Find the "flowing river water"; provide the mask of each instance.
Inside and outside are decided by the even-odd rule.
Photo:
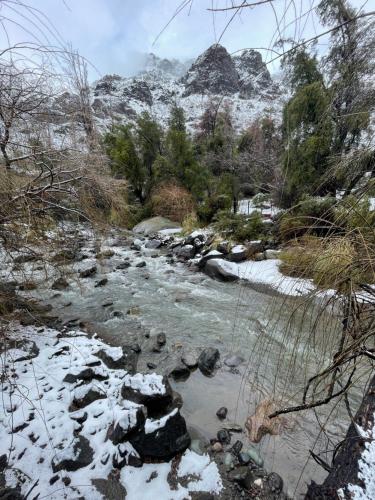
[[[115,345],[126,345],[135,341],[140,343],[145,354],[140,357],[138,369],[147,372],[156,371],[147,367],[147,363],[154,363],[158,372],[167,372],[175,365],[184,348],[217,347],[221,355],[221,366],[213,377],[206,377],[198,370],[193,371],[187,380],[171,383],[183,398],[182,412],[194,434],[206,439],[214,437],[222,424],[216,416],[217,409],[224,405],[229,409],[228,420],[244,426],[247,417],[253,413],[258,403],[266,397],[275,397],[282,400],[286,406],[300,403],[301,390],[307,378],[321,365],[330,349],[339,326],[329,313],[319,314],[319,305],[308,304],[305,298],[289,298],[242,282],[221,283],[191,269],[182,263],[171,263],[166,250],[150,250],[134,251],[110,238],[104,243],[115,252],[115,256],[97,261],[94,257],[93,243],[88,241],[82,252],[89,255],[88,259],[74,264],[75,271],[97,264],[98,272],[95,277],[80,279],[66,271],[70,287],[60,293],[55,293],[41,275],[38,290],[33,293],[52,304],[64,321],[89,323],[104,339]],[[309,456],[309,450],[320,451],[324,448],[332,450],[332,443],[345,433],[348,422],[345,411],[340,405],[319,412],[318,421],[312,410],[288,417],[280,435],[263,437],[260,443],[255,445],[264,459],[265,470],[278,472],[283,478],[288,494],[293,498],[301,498],[310,480],[321,481],[326,473]],[[148,352],[146,336],[165,331],[167,343],[161,353]],[[245,360],[234,370],[224,364],[227,354],[239,355]],[[237,437],[247,443],[248,439],[244,432],[232,435],[232,443]],[[108,278],[108,283],[101,287],[94,287],[95,282],[104,277]],[[115,268],[128,259],[132,266],[122,270]],[[329,410],[331,418],[325,427],[325,420]],[[135,267],[141,261],[145,261],[145,267]]]

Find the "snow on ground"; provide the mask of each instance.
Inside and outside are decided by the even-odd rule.
[[[8,486],[15,486],[21,477],[23,483],[21,492],[25,495],[34,484],[33,497],[55,499],[84,497],[93,500],[103,497],[91,483],[92,479],[106,479],[113,470],[112,458],[119,448],[106,436],[111,425],[121,422],[121,427],[128,425],[128,429],[135,425],[138,405],[121,397],[121,388],[125,379],[130,377],[125,370],[107,368],[95,355],[100,349],[118,359],[119,352],[96,338],[90,338],[82,331],[69,332],[69,337],[58,338],[58,330],[12,325],[12,338],[20,339],[20,347],[0,353],[0,366],[3,376],[1,394],[3,411],[0,415],[0,455],[7,454],[9,467],[5,473]],[[127,491],[127,499],[132,500],[162,499],[179,500],[190,498],[189,491],[220,492],[222,485],[216,464],[211,462],[208,456],[202,457],[189,450],[182,457],[178,478],[195,473],[185,487],[177,483],[177,490],[171,488],[166,478],[171,471],[171,463],[149,464],[137,468],[126,465],[119,475],[119,480]],[[94,452],[90,460],[75,471],[63,470],[53,473],[52,463],[59,464],[62,460],[77,459],[77,446],[81,438],[85,438]],[[144,376],[139,374],[132,376],[132,382],[146,393],[160,388],[161,377],[155,374]],[[89,366],[95,375],[89,384],[64,381],[65,376],[69,374],[76,375]],[[86,396],[91,388],[103,397],[75,411],[72,405],[74,398]],[[172,413],[162,421],[149,421],[148,426],[151,430],[163,426]],[[33,358],[26,356],[33,341],[39,350]],[[127,441],[120,445],[137,458],[137,453]]]
[[[239,201],[238,208],[238,213],[244,215],[250,215],[256,211],[260,212],[263,218],[270,218],[278,214],[281,210],[277,207],[272,205],[262,208],[253,204],[252,197],[248,199],[244,199]]]
[[[347,488],[353,500],[373,500],[375,497],[375,426],[367,431],[364,431],[361,427],[357,426],[358,433],[366,439],[370,439],[371,440],[365,443],[365,448],[359,461],[359,469],[358,476],[364,483],[364,489],[358,485],[349,484]],[[340,498],[345,498],[344,492],[341,489],[337,491]]]

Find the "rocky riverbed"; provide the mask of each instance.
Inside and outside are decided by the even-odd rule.
[[[88,229],[69,227],[63,230],[64,246],[57,251],[45,249],[43,253],[5,257],[1,280],[17,289],[27,298],[34,297],[51,305],[56,321],[54,333],[49,330],[47,337],[55,335],[56,352],[63,351],[53,359],[72,360],[72,352],[64,351],[77,337],[83,346],[87,342],[103,354],[91,353],[72,366],[69,381],[56,375],[58,389],[67,386],[63,413],[78,412],[83,418],[86,406],[90,408],[87,430],[78,431],[92,444],[92,436],[101,435],[92,452],[95,459],[82,467],[73,482],[77,485],[79,474],[90,469],[89,479],[107,480],[110,473],[122,478],[120,482],[111,477],[105,487],[116,488],[117,482],[126,490],[130,499],[136,494],[131,485],[138,484],[152,492],[160,477],[175,477],[167,484],[176,498],[195,497],[193,491],[204,491],[219,498],[242,498],[250,495],[268,498],[280,498],[286,491],[293,497],[296,491],[303,492],[310,477],[319,480],[322,476],[317,468],[307,462],[304,483],[300,482],[295,469],[309,445],[306,435],[314,435],[312,420],[303,417],[276,437],[262,436],[260,446],[250,442],[245,431],[245,422],[248,416],[256,413],[265,391],[272,383],[272,361],[267,361],[268,369],[262,366],[264,378],[258,386],[250,389],[247,375],[260,369],[254,356],[253,366],[248,365],[250,357],[261,352],[258,341],[260,336],[276,349],[283,345],[283,338],[273,339],[270,332],[271,309],[277,299],[285,305],[286,297],[274,299],[281,292],[260,279],[249,288],[237,283],[220,283],[202,275],[202,259],[210,253],[209,234],[190,235],[190,239],[179,239],[167,231],[152,237],[116,231],[100,240]],[[145,377],[157,377],[170,397],[155,412],[124,389],[124,377],[140,372]],[[137,439],[130,441],[126,433],[119,440],[113,440],[115,417],[113,405],[123,405],[129,413],[133,410]],[[168,433],[168,446],[158,458],[149,447],[148,431],[156,425],[166,429],[176,421],[179,431],[171,439]],[[93,385],[105,388],[114,376],[118,388],[117,394],[91,400]],[[189,485],[181,471],[190,470],[185,463],[202,464],[194,474],[205,488]],[[44,487],[64,479],[63,468],[55,473],[49,455],[48,472],[44,477]],[[164,460],[177,457],[155,475],[149,464],[136,468],[143,462]],[[70,442],[75,456],[81,441],[77,435],[77,429],[71,427]],[[79,409],[74,402],[76,389],[83,398],[89,396],[88,404]],[[111,447],[106,465],[99,464],[102,447]],[[144,421],[134,409],[135,405],[145,406]],[[90,412],[103,405],[109,407],[96,417]],[[115,455],[125,442],[126,458]],[[34,322],[32,316],[23,314],[23,324]],[[206,480],[202,475],[207,468],[215,473]],[[17,450],[7,457],[16,460],[23,450]],[[112,361],[108,353],[120,348]],[[92,435],[88,429],[95,430],[95,422],[101,429]],[[150,469],[149,477],[136,471]],[[232,257],[219,259],[233,265]],[[28,436],[26,449],[33,448]],[[19,460],[28,461],[26,451]],[[287,481],[284,489],[279,473]],[[278,313],[278,322],[284,321],[283,315]],[[101,492],[99,486],[89,491]],[[254,291],[260,283],[265,287]],[[52,365],[48,373],[56,372]],[[151,439],[152,447],[158,441]]]

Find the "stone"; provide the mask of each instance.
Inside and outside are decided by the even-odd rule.
[[[263,252],[264,249],[263,244],[260,240],[255,240],[253,241],[247,242],[248,255],[250,256],[259,253]]]
[[[238,454],[238,459],[240,464],[244,465],[248,465],[250,463],[251,459],[251,458],[248,453],[244,452],[242,452]]]
[[[100,380],[104,380],[108,379],[108,376],[98,374],[91,368],[86,368],[79,373],[77,374],[73,374],[69,373],[64,377],[63,382],[71,383],[72,384],[76,383],[80,380],[82,380],[86,382],[88,382],[94,379]]]
[[[270,249],[266,249],[264,253],[266,259],[278,259],[280,258],[281,250]]]
[[[93,402],[99,399],[104,399],[107,397],[106,396],[103,392],[99,392],[96,388],[90,388],[90,389],[86,394],[81,397],[74,397],[72,402],[69,408],[69,411],[75,411],[83,408],[87,406]]]
[[[112,500],[125,499],[127,496],[127,492],[125,488],[122,484],[114,474],[110,474],[106,479],[102,478],[98,478],[92,479],[92,483],[105,500]]]
[[[212,250],[202,256],[198,262],[198,267],[201,269],[203,269],[208,261],[212,259],[215,259],[224,257],[223,253],[220,252],[216,250]]]
[[[147,265],[145,261],[140,261],[142,262],[137,263],[135,267],[140,268],[146,267],[146,265]]]
[[[252,258],[253,258],[253,260],[258,262],[261,261],[265,260],[265,257],[263,252],[258,252],[254,254]]]
[[[211,446],[212,451],[216,452],[216,453],[224,451],[223,450],[223,445],[219,442],[215,442],[212,446],[212,448]]]
[[[155,249],[159,248],[162,244],[162,241],[157,239],[154,239],[147,241],[145,245],[145,248],[150,249]]]
[[[143,389],[136,389],[132,387],[132,377],[129,377],[129,379],[122,387],[121,393],[123,398],[146,407],[149,417],[156,417],[164,414],[173,401],[173,392],[167,377],[163,376],[161,382],[162,386],[164,386],[164,391],[160,391],[156,390],[150,393],[149,388]],[[153,384],[154,374],[143,375],[145,383],[144,385],[147,385],[148,379]],[[135,375],[137,382],[141,375]]]
[[[225,407],[222,407],[217,410],[216,415],[220,420],[224,420],[226,418],[228,411],[229,410]]]
[[[54,281],[51,287],[54,290],[62,290],[66,289],[69,285],[69,284],[65,278],[61,277]]]
[[[241,452],[243,445],[243,443],[241,441],[237,440],[232,447],[231,452],[236,456]]]
[[[229,432],[225,429],[222,429],[218,431],[217,436],[218,441],[223,444],[230,444],[231,438],[231,436]]]
[[[281,493],[283,489],[283,480],[277,473],[273,472],[266,476],[265,482],[267,489],[271,490],[272,493]]]
[[[108,438],[116,445],[120,444],[127,440],[130,434],[141,427],[145,421],[145,417],[141,407],[137,408],[131,409],[123,409],[124,414],[123,419],[119,418],[117,423],[109,428],[108,433]]]
[[[198,355],[196,352],[189,350],[191,351],[184,351],[181,357],[181,361],[190,369],[195,369],[198,365]]]
[[[235,281],[239,279],[238,271],[237,267],[233,267],[233,264],[222,259],[213,258],[207,261],[204,267],[204,272],[209,276],[214,279],[221,281]]]
[[[231,355],[233,356],[227,356],[224,360],[224,364],[229,367],[236,367],[240,365],[240,364],[244,362],[244,358],[240,357],[242,356],[235,355]]]
[[[198,359],[198,366],[202,373],[207,376],[212,376],[213,374],[220,356],[218,349],[210,347],[203,350],[200,355]]]
[[[176,249],[176,253],[177,257],[183,260],[188,260],[194,257],[196,251],[194,246],[192,245],[186,245]]]
[[[100,350],[93,354],[103,361],[106,366],[111,369],[122,369],[127,371],[131,373],[135,373],[137,366],[138,356],[136,352],[132,348],[127,346],[122,346],[122,356],[114,359],[106,350]]]
[[[229,254],[231,245],[229,241],[222,241],[217,244],[217,251],[225,255]]]
[[[92,462],[94,455],[93,451],[88,440],[80,435],[74,439],[74,443],[72,446],[72,453],[68,454],[70,458],[66,458],[67,455],[64,449],[61,454],[57,449],[56,454],[52,461],[52,469],[54,473],[61,471],[61,470],[74,471],[87,466]]]
[[[146,236],[159,231],[166,229],[179,229],[180,225],[166,218],[160,216],[156,216],[145,220],[133,227],[133,232],[138,234],[142,234]]]
[[[127,269],[127,268],[131,266],[131,263],[127,261],[123,262],[116,266],[116,269],[121,270]]]
[[[24,500],[25,498],[18,489],[9,487],[3,487],[5,488],[0,488],[0,499],[3,500]]]
[[[106,278],[104,278],[100,280],[95,283],[95,287],[101,287],[105,286],[108,282],[108,279]]]
[[[238,484],[243,488],[247,489],[248,491],[251,487],[254,479],[254,477],[250,469],[246,466],[239,466],[233,470],[228,473],[228,480],[232,482],[234,482]]]
[[[259,451],[255,448],[251,446],[246,451],[247,454],[250,458],[257,466],[262,467],[264,463],[264,461],[262,457],[260,455]]]
[[[140,456],[143,461],[148,460],[161,460],[166,461],[170,460],[178,454],[182,453],[189,447],[191,440],[186,427],[186,422],[177,409],[169,415],[165,422],[163,419],[163,425],[157,427],[154,432],[146,432],[147,428],[147,420],[146,426],[130,436],[129,441]]]
[[[163,346],[166,344],[166,334],[163,332],[159,332],[156,337],[156,341],[158,345]]]
[[[246,246],[242,245],[237,245],[231,248],[228,258],[231,262],[241,262],[246,260],[248,255],[248,250]]]
[[[188,367],[184,364],[182,362],[178,364],[169,372],[169,376],[170,376],[175,380],[187,380],[190,375],[190,371]]]
[[[81,271],[80,272],[79,274],[80,278],[85,278],[90,277],[96,274],[97,270],[97,267],[95,266],[93,266],[91,267]]]
[[[242,426],[234,422],[224,422],[220,425],[222,425],[222,427],[231,432],[238,433],[244,432]]]

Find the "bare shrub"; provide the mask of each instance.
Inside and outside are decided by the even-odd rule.
[[[174,183],[167,183],[159,186],[154,190],[151,196],[152,214],[163,216],[180,223],[188,216],[194,212],[195,204],[191,194],[184,188]]]

